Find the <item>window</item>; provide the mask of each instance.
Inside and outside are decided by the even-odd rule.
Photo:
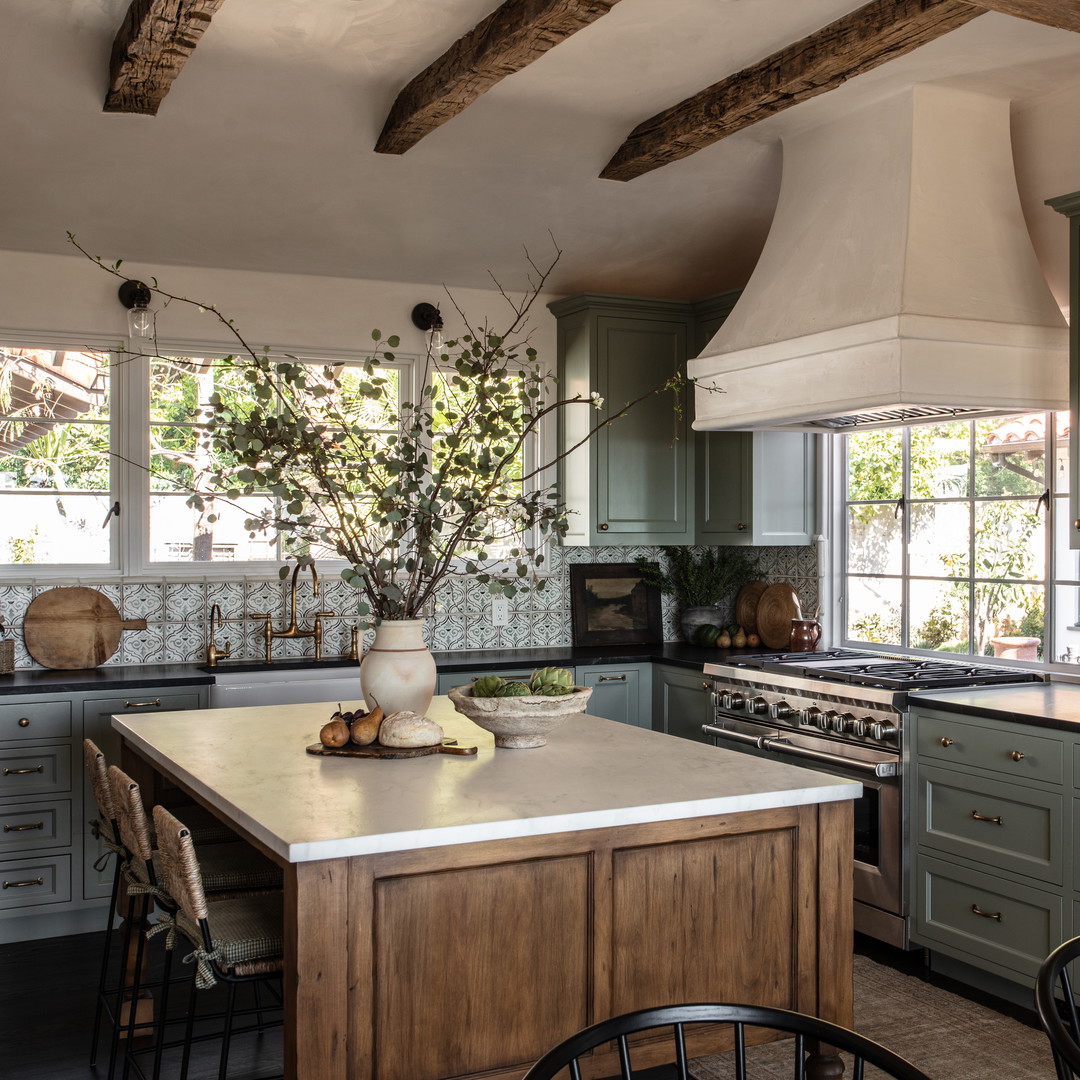
[[[110,387],[111,355],[83,349],[50,349],[0,345],[0,483],[4,512],[0,517],[0,562],[18,565],[88,565],[107,567],[113,562],[112,517],[114,479]]]
[[[1077,601],[1080,576],[1077,554],[1067,549],[1068,414],[1039,414],[856,433],[844,437],[845,517],[844,615],[847,641],[853,644],[879,644],[912,650],[1022,659],[1061,659],[1065,652],[1080,653]]]

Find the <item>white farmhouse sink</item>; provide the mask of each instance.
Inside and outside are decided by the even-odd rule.
[[[209,687],[209,703],[211,708],[285,704],[337,702],[357,702],[361,698],[358,668],[354,666],[330,667],[312,667],[245,671],[214,671],[215,683]]]

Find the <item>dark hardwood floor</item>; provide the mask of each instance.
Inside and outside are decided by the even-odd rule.
[[[103,1029],[96,1070],[88,1065],[104,932],[0,946],[0,1079],[5,1080],[76,1080],[108,1077],[109,1033]],[[229,1077],[243,1080],[281,1076],[281,1027],[273,1027],[263,1032],[237,1036],[230,1051]],[[189,1080],[211,1080],[217,1076],[219,1041],[207,1040],[194,1047]],[[170,1006],[170,1016],[180,1016],[186,1005],[190,968],[179,963]],[[224,990],[219,987],[200,993],[199,1014],[210,1014],[223,1008]],[[167,1055],[162,1072],[162,1080],[179,1076],[180,1051]],[[143,1055],[149,1076],[151,1056]],[[210,1034],[210,1020],[200,1030]],[[123,1071],[119,1065],[114,1076],[119,1080]]]

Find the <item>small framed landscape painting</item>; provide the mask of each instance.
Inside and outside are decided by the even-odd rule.
[[[574,646],[659,643],[663,640],[660,592],[644,582],[639,565],[632,564],[579,564],[570,566],[571,602]]]

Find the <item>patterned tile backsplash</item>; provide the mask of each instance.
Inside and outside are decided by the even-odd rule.
[[[152,580],[99,583],[81,577],[77,583],[99,589],[117,604],[123,618],[146,618],[148,629],[125,631],[111,665],[202,662],[206,652],[208,615],[212,604],[218,604],[225,623],[215,636],[220,649],[230,640],[233,659],[262,659],[264,644],[256,614],[271,612],[275,626],[287,625],[289,613],[289,582],[239,578],[227,581],[179,582]],[[543,589],[519,595],[511,600],[509,625],[498,627],[491,622],[491,598],[486,587],[466,578],[449,579],[439,591],[426,629],[430,646],[438,650],[566,646],[572,643],[568,565],[572,563],[630,563],[640,556],[663,562],[663,553],[659,548],[614,546],[598,548],[554,548],[546,568],[548,575]],[[353,626],[364,628],[363,641],[369,645],[373,635],[368,618],[357,615],[357,592],[329,572],[321,579],[319,595],[313,595],[311,578],[305,574],[298,581],[297,620],[307,627],[315,611],[333,611],[336,617],[324,619],[324,657],[349,654]],[[768,582],[789,581],[797,590],[805,612],[812,612],[819,601],[818,559],[815,547],[757,547],[761,578]],[[0,614],[16,638],[16,667],[35,667],[24,648],[21,631],[22,615],[33,596],[48,588],[73,583],[29,578],[23,582],[0,585]],[[313,655],[312,639],[274,640],[272,654],[278,658]],[[679,612],[672,596],[663,596],[664,640],[679,640]]]

